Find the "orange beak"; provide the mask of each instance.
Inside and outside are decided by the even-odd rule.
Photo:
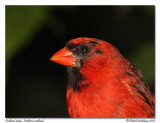
[[[66,66],[70,66],[75,67],[75,63],[76,61],[75,57],[72,52],[66,49],[66,47],[64,47],[64,48],[55,53],[50,59],[52,61]]]

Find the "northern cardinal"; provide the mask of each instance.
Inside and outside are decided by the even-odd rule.
[[[68,81],[66,96],[66,102],[68,110],[70,116],[76,118],[138,118],[150,118],[154,117],[155,113],[154,109],[155,99],[149,88],[145,82],[141,80],[142,75],[139,69],[126,60],[114,46],[105,41],[93,38],[80,37],[80,38],[73,39],[66,43],[66,46],[53,55],[50,60],[66,66],[67,66],[69,82]]]

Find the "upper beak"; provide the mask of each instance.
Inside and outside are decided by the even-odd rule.
[[[66,47],[63,48],[57,52],[53,55],[52,56],[50,59],[52,61],[66,66],[70,66],[75,67],[75,63],[76,61],[75,57],[72,52],[66,49]]]

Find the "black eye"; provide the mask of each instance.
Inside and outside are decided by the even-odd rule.
[[[82,53],[87,53],[88,51],[88,47],[82,47],[81,50]]]

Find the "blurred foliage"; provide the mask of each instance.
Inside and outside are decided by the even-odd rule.
[[[20,50],[27,46],[30,40],[27,39],[31,38],[41,25],[46,18],[46,9],[48,8],[41,6],[6,6],[6,61],[7,61],[13,57],[17,53],[15,52],[20,52]]]
[[[119,49],[123,55],[125,57],[142,71],[143,79],[150,85],[153,92],[154,92],[155,71],[155,28],[155,6],[7,6],[6,7],[6,84],[6,117],[68,117],[65,101],[65,96],[67,77],[67,73],[64,67],[55,63],[52,63],[49,59],[53,53],[63,47],[68,40],[79,37],[89,37],[98,38],[109,42]]]

